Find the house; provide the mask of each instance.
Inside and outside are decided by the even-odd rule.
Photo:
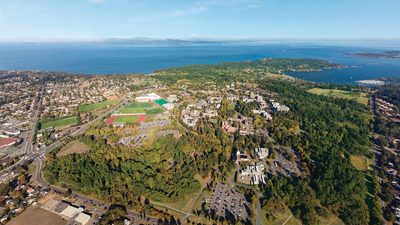
[[[222,130],[223,128],[226,132],[231,133],[235,133],[237,130],[237,128],[232,126],[229,121],[223,121],[222,124]]]
[[[192,127],[196,126],[198,119],[198,117],[193,117],[189,115],[184,115],[182,119],[185,124],[190,127]]]

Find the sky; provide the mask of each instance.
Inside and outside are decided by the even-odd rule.
[[[44,0],[0,0],[0,41],[64,40],[95,40],[109,38],[129,38],[138,37],[161,38],[200,39],[204,38],[219,39],[400,39],[400,0],[194,0]]]

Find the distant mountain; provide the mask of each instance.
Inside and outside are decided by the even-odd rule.
[[[185,40],[181,39],[164,39],[142,38],[110,38],[103,41],[102,40],[103,43],[120,44],[141,45],[172,45],[176,46],[183,45],[217,45],[233,43],[248,43],[252,41],[250,41],[222,40],[218,40],[196,39],[189,39]]]

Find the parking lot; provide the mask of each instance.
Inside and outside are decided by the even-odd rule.
[[[296,154],[291,148],[289,151],[290,157],[289,157],[286,152],[285,154],[282,150],[277,151],[275,159],[271,159],[267,160],[266,172],[272,175],[293,176],[293,175],[297,176],[301,176],[302,172],[300,168],[300,161],[296,155]],[[291,161],[290,158],[291,157],[293,157]]]
[[[249,204],[246,200],[244,196],[231,188],[227,185],[219,182],[215,188],[211,199],[207,200],[209,201],[210,212],[215,212],[216,215],[221,216],[225,218],[229,216],[229,215],[233,216],[236,220],[240,219],[245,220],[247,219],[249,215],[246,208]]]

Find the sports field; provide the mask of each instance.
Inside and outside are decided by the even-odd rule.
[[[61,119],[51,120],[40,122],[41,124],[41,128],[44,129],[51,127],[58,128],[62,127],[66,127],[73,126],[77,124],[77,118],[75,117],[68,117],[70,118],[65,118]]]
[[[160,100],[156,100],[155,102],[160,105],[163,105],[169,103],[164,99],[158,99]]]
[[[123,108],[118,111],[119,114],[139,114],[154,115],[159,114],[165,111],[165,109],[152,103],[133,103],[123,107]],[[115,122],[120,122],[116,120],[115,120]]]
[[[317,95],[321,95],[338,98],[350,99],[355,100],[360,103],[366,105],[368,104],[368,98],[366,93],[356,92],[347,91],[343,90],[335,89],[327,89],[317,88],[313,88],[307,91],[310,93],[317,94]]]
[[[110,99],[105,101],[91,104],[83,105],[79,106],[79,111],[84,112],[89,112],[103,109],[107,107],[108,106],[112,106],[118,104],[119,100],[117,99]]]
[[[126,106],[128,108],[150,108],[154,105],[151,103],[145,102],[143,103],[133,103]]]
[[[150,108],[154,105],[151,103],[133,103],[128,105],[123,107],[123,108],[119,110],[119,113],[124,114],[143,114],[145,113],[145,109]]]
[[[145,110],[146,114],[152,116],[150,115],[154,115],[162,113],[166,110],[165,109],[160,107],[156,107],[156,108],[147,109]]]
[[[138,121],[138,117],[136,116],[117,116],[116,118],[115,116],[114,122],[118,122],[117,123],[121,122],[129,124],[132,124]]]

